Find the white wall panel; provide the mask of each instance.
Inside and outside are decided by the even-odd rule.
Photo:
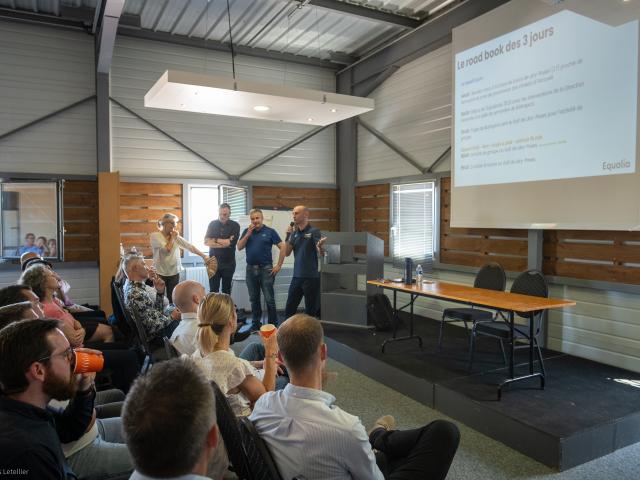
[[[576,306],[559,310],[551,310],[548,316],[547,344],[550,349],[635,371],[640,373],[640,297],[634,294],[597,290],[589,288],[558,285],[550,285],[550,297],[565,298],[576,301]],[[415,313],[434,319],[440,319],[444,308],[449,308],[457,304],[420,297],[415,304]],[[469,285],[473,285],[474,275],[465,273],[446,271],[438,271],[433,276],[439,280]],[[385,263],[385,278],[394,278],[403,276],[402,270]],[[404,305],[404,294],[399,294],[398,303]],[[499,353],[496,348],[496,357],[499,361]],[[507,290],[512,283],[508,280]],[[384,292],[391,296],[389,290]]]
[[[410,154],[422,168],[429,167],[447,148],[451,142],[451,95],[452,87],[451,46],[447,45],[402,67],[373,92],[370,96],[376,103],[376,109],[363,115],[362,119],[382,133],[406,152]],[[358,129],[358,181],[365,181],[420,174],[420,172],[361,126]],[[441,163],[435,171],[448,171],[448,160]]]
[[[182,112],[148,109],[143,107],[143,97],[165,70],[172,69],[217,75],[231,75],[230,54],[191,47],[118,36],[115,48],[111,76],[111,93],[112,97],[230,173],[237,175],[269,154],[310,130],[310,126]],[[153,135],[147,126],[141,127],[142,122],[133,122],[132,116],[113,106],[112,112],[113,134],[113,168],[128,176],[150,175],[177,178],[193,176],[208,178],[223,178],[219,172],[202,160],[175,145],[170,147],[160,135]],[[335,183],[335,154],[334,129],[330,128],[313,137],[247,176],[245,180]],[[236,57],[237,77],[258,81],[316,89],[335,91],[335,78],[333,72],[325,69],[251,57]]]
[[[20,23],[0,21],[0,119],[0,135],[94,94],[94,49],[93,38],[83,33]],[[91,100],[86,103],[48,119],[0,141],[0,171],[9,172],[96,175],[95,101]]]

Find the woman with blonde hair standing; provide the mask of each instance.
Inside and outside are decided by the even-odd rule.
[[[275,389],[278,366],[276,361],[278,350],[275,332],[266,339],[261,337],[264,344],[264,360],[251,362],[242,358],[244,352],[238,358],[230,348],[231,338],[237,327],[237,319],[233,301],[229,295],[221,293],[209,293],[203,300],[198,308],[197,317],[199,322],[196,338],[198,348],[192,358],[204,372],[208,379],[213,380],[225,394],[234,413],[238,416],[250,415],[253,404],[264,393]],[[252,344],[247,348],[255,351]]]
[[[179,219],[175,214],[166,213],[158,222],[159,231],[151,234],[150,237],[151,246],[153,250],[153,260],[155,269],[158,275],[164,280],[168,299],[172,304],[172,293],[174,288],[179,282],[180,273],[183,268],[181,262],[180,249],[187,250],[201,257],[206,263],[210,258],[178,234],[177,226]]]

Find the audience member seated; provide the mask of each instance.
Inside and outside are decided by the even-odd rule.
[[[276,385],[277,363],[277,345],[274,334],[264,340],[264,353],[261,360],[255,356],[258,349],[252,345],[248,346],[238,359],[230,348],[231,335],[237,330],[237,319],[233,301],[229,295],[220,293],[208,293],[198,310],[198,328],[196,339],[198,348],[192,356],[197,365],[203,370],[207,378],[214,381],[226,395],[232,409],[237,416],[247,416],[251,411],[252,404],[263,394],[274,389]],[[252,364],[249,360],[257,362]],[[255,365],[263,367],[259,369]]]
[[[165,287],[164,281],[146,266],[143,257],[131,255],[124,259],[125,272],[129,281],[125,284],[124,291],[125,308],[139,321],[145,330],[149,341],[165,336],[170,337],[178,325],[179,311],[175,310],[170,315],[166,315],[163,310],[163,303]],[[145,282],[148,278],[152,279],[156,293],[156,297],[153,302],[146,293]]]
[[[197,313],[198,307],[201,301],[206,295],[205,289],[202,284],[191,280],[187,280],[176,285],[173,292],[173,298],[175,305],[180,312],[180,323],[174,331],[171,337],[171,342],[178,352],[182,354],[191,355],[196,351],[196,335],[198,326]]]
[[[42,249],[35,244],[36,238],[34,233],[27,233],[25,236],[25,241],[24,245],[18,248],[17,255],[20,256],[25,253],[29,252],[34,253],[38,255],[42,255],[43,253]]]
[[[29,286],[38,297],[44,306],[44,312],[46,317],[61,320],[76,331],[84,327],[72,315],[61,306],[54,294],[59,286],[59,281],[55,274],[45,265],[37,264],[32,265],[23,272],[20,278],[19,283]],[[91,322],[86,322],[84,328],[85,332],[83,340],[90,342],[114,342],[114,335],[111,327],[95,320]],[[74,336],[72,343],[75,347],[79,344]]]
[[[33,308],[31,302],[27,301],[22,301],[22,302],[1,306],[0,307],[0,329],[4,328],[7,325],[15,321],[28,320],[39,318]]]
[[[93,317],[101,319],[106,318],[105,313],[96,306],[92,307],[76,304],[69,296],[70,286],[53,268],[52,263],[46,260],[39,255],[31,252],[27,252],[20,257],[21,269],[23,272],[29,267],[33,265],[40,264],[45,265],[53,274],[59,282],[59,286],[55,293],[58,299],[62,302],[65,309],[75,315],[85,317]]]
[[[124,266],[126,259],[129,255],[134,255],[139,257],[139,254],[127,254],[127,256],[122,259],[119,265],[119,267],[113,279],[124,288],[128,280],[125,273]],[[156,289],[152,286],[145,282],[145,287],[146,291],[150,298],[152,302],[155,302],[157,293]],[[169,301],[167,297],[163,295],[163,310],[165,314],[169,315],[171,312]]]
[[[57,243],[56,239],[52,238],[50,238],[47,243],[47,244],[49,251],[49,256],[53,257],[57,257],[58,254],[57,249]]]
[[[101,343],[100,347],[105,359],[105,369],[110,372],[111,384],[126,393],[139,372],[140,368],[138,357],[135,351],[121,348],[117,343]],[[34,311],[40,318],[44,318],[44,309],[37,295],[26,285],[15,284],[0,289],[0,305],[25,301],[31,302]],[[77,321],[72,327],[63,321],[59,321],[59,327],[73,346],[83,346],[85,331]]]
[[[291,382],[284,390],[265,394],[257,401],[250,418],[267,444],[283,479],[290,479],[297,475],[302,475],[309,480],[330,478],[335,479],[441,479],[445,478],[459,443],[459,431],[455,425],[447,421],[437,420],[419,429],[403,431],[395,430],[393,416],[381,417],[367,435],[358,417],[348,414],[335,405],[335,397],[322,391],[322,380],[327,351],[320,322],[306,314],[297,314],[286,320],[277,331],[279,354],[288,370]]]
[[[73,352],[67,339],[57,327],[58,321],[36,319],[36,320],[12,323],[0,331],[0,426],[0,471],[14,470],[25,474],[16,477],[38,479],[67,479],[72,472],[64,457],[61,444],[78,440],[88,428],[93,419],[95,390],[93,386],[94,373],[73,375]],[[51,408],[47,405],[52,399],[61,400],[72,399],[64,411]]]
[[[1,306],[28,301],[31,303],[33,311],[34,311],[38,318],[44,318],[44,307],[37,296],[33,292],[29,286],[17,284],[13,284],[2,288],[0,288],[0,306]]]
[[[47,238],[43,236],[39,236],[36,240],[35,245],[39,248],[42,253],[42,257],[46,257],[50,256],[50,252],[48,246]]]
[[[180,358],[156,364],[148,374],[137,379],[125,401],[122,417],[124,436],[132,456],[135,469],[131,480],[175,479],[186,480],[206,479],[205,475],[212,472],[211,465],[218,451],[218,432],[216,421],[215,400],[211,386],[200,370],[189,360]],[[216,479],[222,478],[217,474],[213,474]]]

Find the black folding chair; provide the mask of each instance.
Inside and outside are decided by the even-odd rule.
[[[541,371],[545,376],[545,369],[540,347],[537,340],[542,324],[543,312],[538,311],[530,313],[517,315],[523,318],[527,318],[528,322],[533,322],[533,334],[531,338],[529,326],[515,326],[513,332],[513,339],[511,335],[511,329],[509,323],[503,318],[490,321],[477,323],[473,326],[471,336],[471,346],[469,368],[472,368],[475,346],[475,339],[477,335],[482,335],[497,338],[500,343],[504,358],[504,349],[503,342],[516,342],[520,344],[514,344],[514,349],[521,348],[529,348],[529,343],[533,342],[540,363]],[[530,270],[520,274],[515,280],[510,290],[511,293],[542,297],[548,297],[548,286],[543,274],[536,270]]]
[[[443,337],[444,323],[464,321],[465,328],[468,332],[468,322],[474,327],[477,322],[493,320],[496,313],[489,311],[472,307],[448,308],[443,311],[440,327],[438,345],[438,349],[441,349]],[[493,262],[485,265],[480,269],[476,275],[474,282],[474,287],[499,291],[504,291],[506,284],[506,275],[502,266],[497,263]]]
[[[214,391],[216,406],[216,414],[217,424],[225,445],[233,470],[240,480],[253,480],[249,464],[249,460],[242,441],[242,437],[237,419],[227,400],[225,395],[215,382],[211,381],[211,385]]]
[[[245,450],[249,459],[249,464],[255,479],[264,480],[283,480],[272,457],[267,445],[258,433],[255,427],[249,418],[245,417],[240,417],[240,429]]]
[[[165,352],[167,359],[177,358],[180,357],[180,353],[178,351],[171,342],[169,338],[165,336],[164,335],[162,340],[163,340]]]

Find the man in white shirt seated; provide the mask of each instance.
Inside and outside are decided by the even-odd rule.
[[[283,479],[303,476],[308,480],[333,479],[393,480],[416,479],[436,480],[445,478],[457,449],[460,435],[456,426],[450,422],[438,420],[418,429],[404,431],[394,430],[395,423],[392,416],[381,417],[368,434],[357,416],[348,414],[335,405],[335,397],[321,389],[328,347],[323,342],[323,331],[320,322],[305,314],[297,314],[286,320],[277,331],[279,355],[289,371],[290,383],[284,390],[264,393],[256,402],[250,418],[267,444]]]
[[[169,340],[180,354],[192,355],[196,349],[196,343],[195,338],[198,327],[197,312],[199,304],[206,294],[205,289],[202,284],[192,280],[186,280],[176,285],[173,292],[173,300],[175,305],[180,312],[181,316],[181,321]]]
[[[219,449],[215,399],[211,386],[197,366],[189,359],[180,358],[159,363],[146,375],[138,377],[126,398],[122,416],[123,433],[136,470],[130,478],[134,480],[169,479],[191,480],[213,478],[220,478],[219,472],[205,477],[211,473],[210,463]]]

